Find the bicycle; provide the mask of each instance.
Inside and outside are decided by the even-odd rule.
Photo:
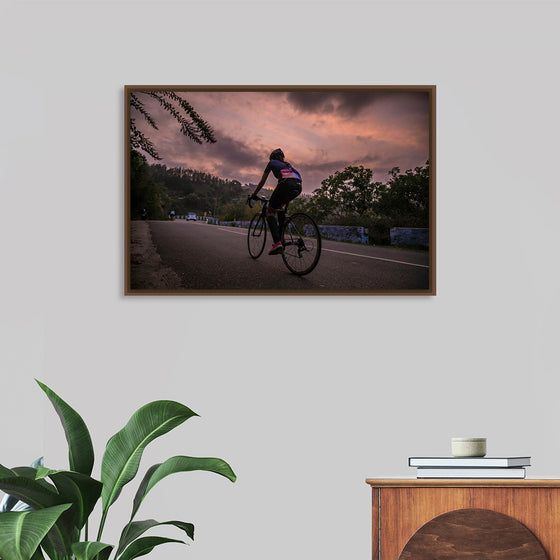
[[[311,272],[316,266],[319,260],[321,252],[321,238],[318,226],[312,218],[305,213],[299,212],[290,216],[286,212],[283,226],[280,233],[283,248],[282,257],[287,268],[294,274],[302,276]],[[251,200],[257,200],[261,202],[262,208],[260,212],[254,215],[250,223],[248,233],[248,248],[250,256],[254,259],[259,258],[265,247],[268,227],[266,217],[269,202],[267,198],[250,195],[247,200],[247,204],[252,208]]]

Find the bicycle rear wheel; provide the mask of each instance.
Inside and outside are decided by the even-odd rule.
[[[250,256],[254,259],[258,258],[262,253],[264,249],[266,241],[267,229],[266,221],[263,217],[261,212],[253,217],[250,223],[248,233],[248,248]]]
[[[297,213],[287,218],[282,232],[283,250],[282,256],[285,264],[290,271],[297,275],[304,275],[310,273],[316,266],[319,260],[321,252],[321,239],[319,230],[313,219],[308,215],[301,213]]]

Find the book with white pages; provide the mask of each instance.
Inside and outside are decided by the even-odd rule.
[[[505,468],[530,466],[531,457],[409,457],[409,466],[414,467],[448,467],[453,468],[460,467],[482,467],[484,468],[497,467]]]
[[[417,478],[459,478],[464,479],[477,478],[505,478],[524,479],[526,476],[525,468],[499,468],[495,467],[487,468],[482,468],[478,467],[472,468],[447,468],[438,467],[434,468],[417,468]]]

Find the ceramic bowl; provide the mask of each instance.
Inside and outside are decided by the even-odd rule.
[[[487,442],[486,438],[452,438],[452,455],[456,457],[482,457],[486,455],[487,446]]]

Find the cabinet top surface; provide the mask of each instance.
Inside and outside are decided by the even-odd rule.
[[[428,479],[406,478],[392,478],[372,479],[368,478],[365,482],[373,488],[398,488],[413,487],[424,488],[428,487],[432,488],[437,487],[511,487],[538,488],[560,488],[560,479]]]

